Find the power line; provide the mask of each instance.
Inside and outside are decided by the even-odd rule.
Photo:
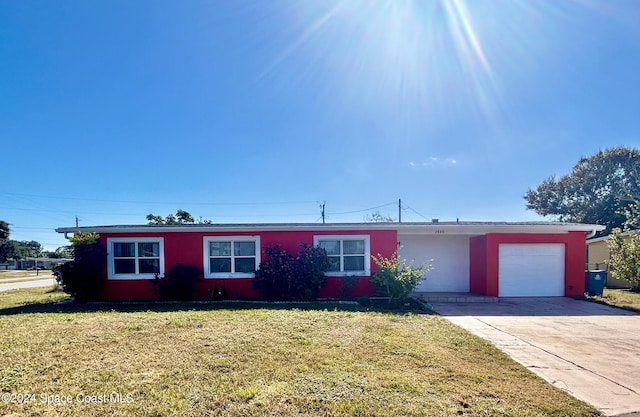
[[[83,197],[55,196],[18,193],[2,192],[2,194],[17,196],[55,199],[64,200],[89,201],[98,202],[124,203],[129,204],[166,204],[189,205],[215,206],[218,205],[222,206],[263,205],[284,205],[307,204],[316,203],[316,201],[289,201],[255,202],[227,202],[205,203],[201,202],[169,201],[152,201],[130,200],[121,200],[101,199],[87,198]]]
[[[145,216],[130,213],[98,212],[90,212],[78,210],[69,211],[61,210],[39,209],[14,207],[0,207],[6,210],[8,210],[38,212],[48,212],[68,214],[74,214],[75,219],[75,213],[79,213],[83,215],[119,216],[138,217],[142,218]],[[271,217],[305,216],[314,216],[316,213],[288,213],[286,214],[257,214],[235,215],[213,215],[213,217],[220,218],[232,218]]]
[[[403,208],[406,209],[411,210],[412,212],[425,219],[426,220],[430,220],[425,216],[418,212],[416,210],[405,204],[404,203]]]
[[[6,207],[0,207],[6,210],[37,212],[43,212],[65,214],[72,214],[76,215],[76,213],[106,216],[121,216],[138,217],[138,215],[130,213],[82,211],[77,209],[73,210],[40,209],[24,207]],[[313,216],[313,213],[288,213],[286,214],[257,214],[235,215],[226,215],[212,214],[213,217],[222,218],[241,218],[264,217],[279,217],[302,216]],[[330,216],[352,214],[364,212],[386,207],[397,204],[396,202],[389,203],[364,209],[340,212],[323,213],[327,216]],[[322,203],[321,207],[325,205]]]
[[[394,202],[389,203],[365,209],[344,212],[340,212],[326,213],[329,215],[336,215],[351,214],[364,212],[381,208],[396,204],[395,200]]]

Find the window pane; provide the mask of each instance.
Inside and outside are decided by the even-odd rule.
[[[331,256],[330,258],[329,256],[330,265],[328,271],[335,272],[339,272],[340,270],[340,257],[338,256]]]
[[[324,249],[326,250],[328,255],[339,255],[340,253],[340,241],[338,240],[320,240],[319,243],[319,247]]]
[[[238,273],[251,273],[255,271],[255,258],[235,258],[235,272]]]
[[[135,257],[135,243],[114,242],[113,247],[114,257]]]
[[[365,244],[364,240],[343,240],[343,248],[344,254],[364,254],[365,250]]]
[[[210,242],[210,256],[231,256],[231,242]]]
[[[135,273],[135,259],[114,259],[114,274],[131,274]]]
[[[160,269],[159,266],[159,259],[142,259],[140,260],[139,261],[139,273],[142,274],[154,273],[159,273]]]
[[[159,257],[159,242],[145,242],[143,243],[138,243],[138,257]]]
[[[210,273],[225,272],[231,272],[231,258],[211,258],[210,261]]]
[[[234,242],[234,255],[237,256],[255,256],[255,242],[249,241],[251,242]]]
[[[364,271],[364,256],[344,256],[344,271]]]

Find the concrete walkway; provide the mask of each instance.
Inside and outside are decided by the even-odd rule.
[[[448,320],[489,341],[523,365],[553,385],[594,406],[609,416],[640,412],[640,315],[594,303],[559,297],[543,298],[507,298],[495,303],[434,303],[432,308]]]

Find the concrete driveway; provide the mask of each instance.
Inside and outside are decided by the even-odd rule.
[[[540,298],[505,298],[493,303],[434,303],[432,308],[448,320],[489,341],[523,365],[553,385],[598,408],[606,415],[619,415],[640,411],[640,315],[594,303],[559,297]]]

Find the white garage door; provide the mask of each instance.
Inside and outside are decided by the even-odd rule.
[[[499,296],[504,297],[535,296],[564,296],[565,272],[565,244],[499,244]]]

